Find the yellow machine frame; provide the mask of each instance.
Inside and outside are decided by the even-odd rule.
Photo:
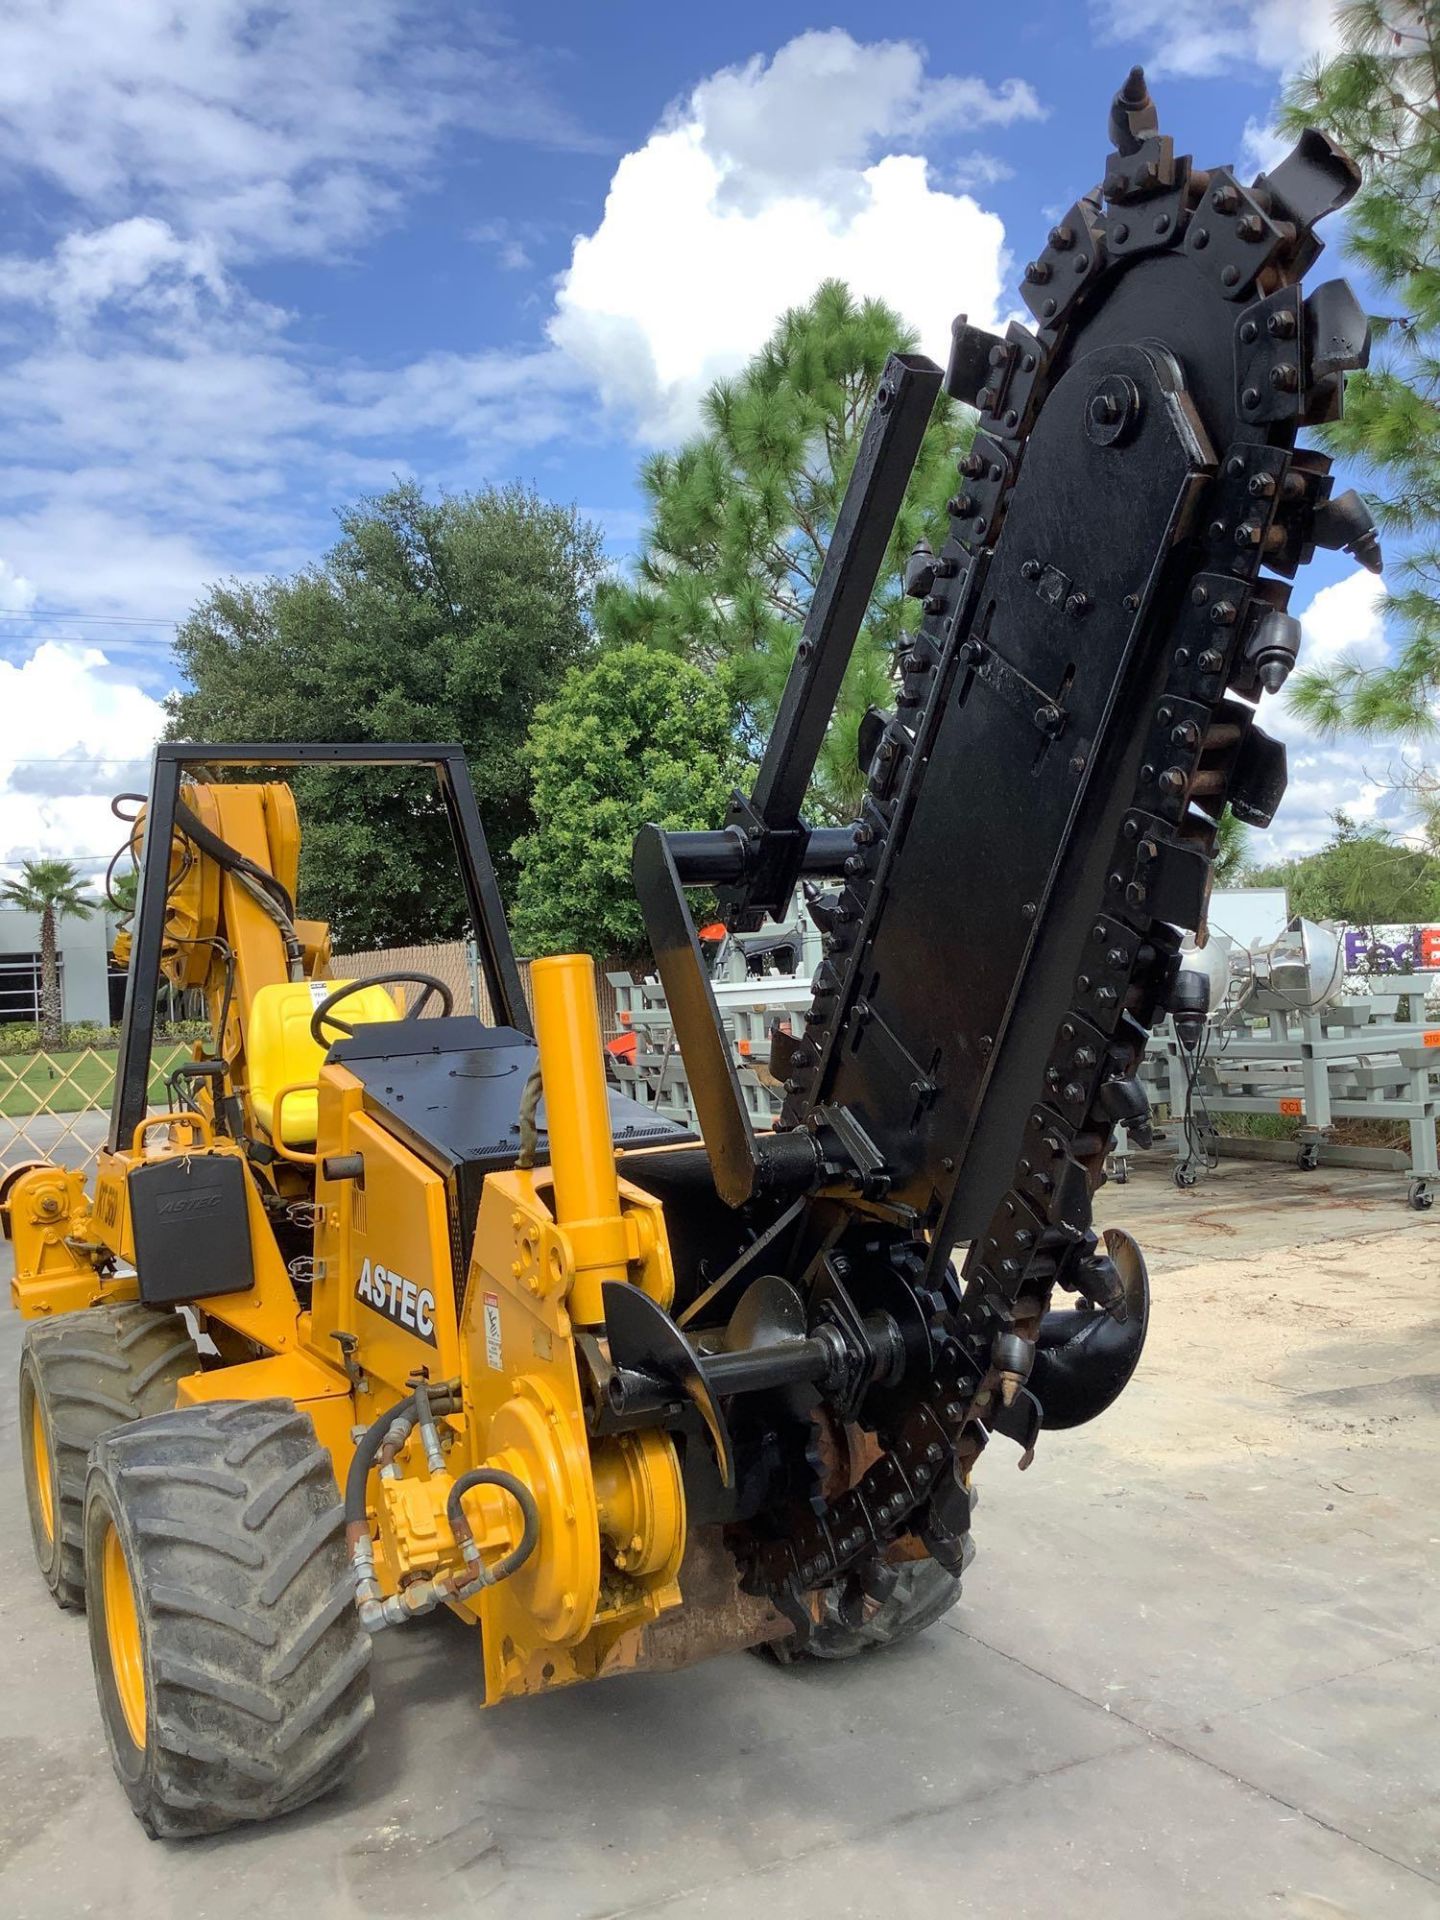
[[[187,1306],[218,1359],[180,1381],[178,1404],[283,1397],[308,1415],[343,1487],[356,1451],[355,1435],[404,1402],[417,1381],[456,1383],[458,1406],[435,1420],[436,1446],[414,1425],[369,1478],[366,1533],[358,1558],[373,1562],[373,1599],[397,1618],[441,1601],[481,1625],[487,1703],[641,1664],[646,1628],[678,1603],[687,1536],[685,1496],[674,1441],[654,1428],[591,1441],[576,1360],[576,1332],[603,1329],[602,1286],[624,1281],[668,1307],[675,1284],[661,1203],[618,1176],[608,1112],[593,965],[584,955],[535,961],[531,987],[552,1164],[487,1175],[464,1286],[457,1287],[443,1178],[365,1109],[360,1081],[338,1061],[319,1068],[315,1152],[286,1145],[275,1114],[272,1162],[261,1169],[216,1122],[216,1093],[201,1092],[197,1111],[147,1116],[124,1145],[101,1152],[92,1195],[79,1175],[44,1165],[19,1170],[2,1199],[15,1254],[14,1306],[30,1319],[138,1297],[128,1183],[136,1169],[212,1156],[243,1164],[254,1279],[248,1290],[207,1296],[200,1276]],[[293,968],[271,918],[240,879],[176,838],[171,854],[165,969],[178,984],[207,992],[231,1097],[248,1103],[245,1028],[257,995]],[[185,800],[214,835],[294,889],[300,844],[292,794],[284,784],[190,785]],[[476,1584],[475,1569],[517,1549],[523,1524],[517,1500],[493,1483],[464,1493],[461,1510],[472,1540],[459,1539],[446,1506],[460,1476],[481,1467],[515,1476],[539,1511],[539,1547],[501,1584]],[[314,1255],[308,1307],[301,1305],[270,1217],[286,1200],[313,1208]],[[767,1638],[781,1624],[767,1607],[729,1596],[738,1640]],[[327,928],[300,922],[305,979],[325,980],[330,951]],[[225,979],[214,955],[222,942],[233,957]],[[362,1158],[363,1183],[344,1173]]]

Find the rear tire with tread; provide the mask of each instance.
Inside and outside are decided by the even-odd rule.
[[[26,1497],[37,1562],[53,1597],[62,1608],[79,1609],[86,1603],[82,1515],[87,1460],[92,1446],[102,1433],[174,1407],[178,1381],[199,1368],[199,1355],[183,1318],[175,1311],[126,1302],[99,1306],[30,1323],[24,1337],[20,1367],[19,1413]],[[42,1478],[48,1494],[48,1521],[42,1500]]]
[[[334,1468],[308,1417],[284,1400],[191,1405],[108,1435],[95,1448],[87,1481],[85,1511],[92,1657],[111,1756],[139,1821],[153,1837],[202,1836],[292,1812],[336,1787],[358,1761],[373,1708],[369,1680],[370,1642],[355,1612]],[[118,1533],[139,1616],[146,1733],[143,1748],[132,1740],[121,1708],[104,1615],[102,1547],[110,1526]]]

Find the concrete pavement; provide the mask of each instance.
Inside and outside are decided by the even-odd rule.
[[[19,1481],[14,1390],[19,1323],[0,1315],[0,1626],[7,1654],[0,1698],[0,1904],[17,1920],[95,1913],[121,1920],[304,1915],[680,1916],[1003,1915],[1009,1920],[1228,1920],[1249,1915],[1315,1920],[1440,1920],[1440,1306],[1434,1218],[1405,1212],[1402,1181],[1230,1163],[1189,1196],[1142,1162],[1128,1187],[1102,1194],[1098,1217],[1130,1226],[1150,1252],[1157,1285],[1154,1330],[1142,1373],[1112,1414],[1079,1434],[1050,1436],[1025,1476],[1002,1441],[981,1462],[976,1561],[960,1609],[916,1642],[850,1665],[778,1668],[743,1655],[680,1674],[614,1682],[483,1712],[475,1643],[450,1619],[384,1635],[377,1649],[378,1719],[365,1767],[345,1792],[278,1825],[175,1848],[146,1841],[112,1778],[93,1702],[84,1621],[56,1614],[33,1569]]]
[[[82,1113],[57,1115],[35,1114],[16,1122],[0,1119],[0,1174],[11,1167],[43,1158],[68,1168],[87,1168],[108,1135],[109,1112],[88,1111]]]

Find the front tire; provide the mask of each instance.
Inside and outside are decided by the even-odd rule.
[[[199,1368],[199,1356],[181,1315],[130,1302],[88,1308],[52,1319],[35,1321],[26,1329],[20,1362],[19,1407],[23,1471],[33,1545],[40,1572],[60,1607],[75,1610],[86,1604],[82,1512],[87,1461],[92,1444],[103,1432],[174,1407],[178,1381]]]
[[[293,1811],[336,1787],[358,1760],[373,1707],[369,1682],[370,1642],[354,1611],[335,1474],[308,1418],[286,1401],[208,1403],[178,1409],[102,1437],[94,1449],[86,1485],[84,1523],[91,1650],[103,1722],[115,1767],[139,1821],[153,1837],[208,1835]]]

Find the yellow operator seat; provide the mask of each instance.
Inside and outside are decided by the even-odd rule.
[[[258,989],[253,998],[248,1022],[246,1051],[252,1107],[260,1124],[274,1137],[273,1115],[276,1098],[282,1089],[299,1088],[285,1096],[281,1112],[282,1144],[294,1148],[313,1148],[317,1132],[318,1078],[328,1047],[315,1041],[310,1030],[313,1013],[323,1000],[351,982],[333,979],[268,984]],[[403,1018],[389,992],[382,986],[360,988],[335,1011],[348,1027],[393,1022]],[[336,1029],[331,1038],[342,1037]]]

